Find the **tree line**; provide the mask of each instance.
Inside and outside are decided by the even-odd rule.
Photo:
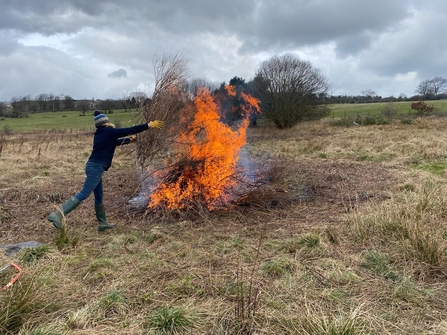
[[[69,111],[78,110],[84,115],[88,110],[97,109],[102,109],[110,112],[116,109],[122,109],[127,110],[138,107],[147,97],[143,92],[136,92],[132,94],[124,96],[120,99],[116,100],[112,99],[101,100],[89,99],[75,99],[68,95],[58,95],[42,93],[33,98],[29,95],[12,98],[10,103],[0,102],[0,117],[7,117],[16,118],[25,117],[31,113],[35,113],[52,111],[56,112],[61,111]]]
[[[425,80],[419,84],[416,90],[417,94],[409,98],[402,94],[397,97],[380,97],[371,89],[365,90],[355,96],[341,95],[335,96],[329,94],[331,86],[327,78],[308,61],[304,61],[291,54],[287,54],[280,56],[273,56],[262,63],[257,70],[253,79],[248,82],[244,79],[236,76],[231,79],[228,85],[233,86],[237,94],[229,97],[225,89],[226,83],[216,84],[210,82],[205,79],[197,78],[179,84],[179,89],[194,95],[200,87],[206,87],[214,94],[227,95],[225,106],[220,107],[227,112],[222,118],[227,122],[234,122],[243,116],[244,112],[241,108],[241,91],[248,93],[259,100],[263,117],[269,119],[280,129],[292,127],[300,122],[308,120],[319,119],[329,114],[328,104],[341,103],[368,103],[388,101],[412,101],[442,99],[447,99],[447,80],[440,77]],[[25,117],[30,113],[50,111],[78,110],[84,115],[89,110],[99,109],[111,113],[115,109],[129,110],[133,108],[139,108],[145,104],[150,103],[151,99],[142,92],[124,93],[120,99],[108,99],[104,100],[86,99],[76,100],[68,95],[40,94],[33,98],[30,96],[14,97],[9,105],[5,103],[0,103],[0,117]],[[252,116],[251,124],[256,125],[256,117]]]

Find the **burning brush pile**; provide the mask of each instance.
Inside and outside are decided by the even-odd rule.
[[[197,212],[210,211],[240,204],[244,202],[252,191],[265,183],[253,174],[249,176],[247,171],[239,161],[242,149],[246,142],[246,134],[250,121],[250,115],[260,112],[258,100],[231,86],[226,87],[223,94],[213,94],[205,88],[198,88],[194,94],[180,88],[183,62],[175,56],[158,68],[162,68],[156,89],[150,103],[145,106],[142,112],[144,120],[162,119],[165,123],[165,129],[161,132],[146,132],[141,135],[138,144],[138,157],[151,179],[150,185],[142,187],[147,199],[147,211],[152,212]],[[238,99],[237,119],[227,117],[237,112],[234,110],[224,110],[223,106],[228,106],[227,99]],[[152,159],[159,152],[164,158],[163,166],[157,166]]]

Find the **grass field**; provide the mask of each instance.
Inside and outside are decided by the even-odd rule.
[[[24,118],[4,118],[0,119],[0,130],[8,129],[12,131],[57,130],[83,130],[94,129],[93,116],[93,111],[87,111],[84,116],[78,111],[69,111],[63,112],[49,112],[29,114],[29,116]],[[125,112],[124,110],[117,110],[110,114],[107,115],[111,121],[122,127],[127,127],[136,124],[138,117],[138,113],[134,110]]]
[[[34,114],[29,114],[29,117],[17,119],[5,118],[0,119],[0,131],[4,130],[17,131],[52,130],[83,130],[94,129],[94,125],[92,121],[93,111],[88,111],[84,117],[79,111],[68,111],[66,112],[49,112]],[[338,104],[330,105],[331,113],[327,118],[345,118],[361,116],[378,115],[382,113],[385,109],[391,108],[401,115],[415,114],[415,111],[410,108],[412,102],[394,102],[391,103],[353,104]],[[135,110],[125,112],[124,110],[116,110],[111,114],[107,114],[111,121],[122,127],[126,127],[138,123],[138,112]],[[447,112],[447,100],[439,100],[426,103],[430,106],[434,106],[437,112]]]
[[[279,130],[266,123],[249,130],[245,151],[249,160],[269,172],[262,188],[249,199],[229,209],[194,216],[168,215],[135,211],[127,202],[139,194],[140,171],[136,168],[134,146],[118,147],[112,168],[104,174],[105,203],[109,220],[118,226],[104,233],[98,233],[91,197],[66,217],[67,233],[58,232],[45,218],[48,212],[80,190],[84,179],[84,165],[91,151],[91,131],[23,132],[14,131],[0,139],[0,245],[34,240],[44,244],[39,248],[24,250],[11,256],[0,253],[0,269],[13,261],[22,267],[23,275],[8,291],[0,291],[0,334],[39,335],[72,334],[76,335],[111,334],[255,334],[322,335],[447,334],[447,172],[447,118],[418,118],[410,124],[396,123],[345,128],[330,126],[330,120],[306,123],[287,130]],[[0,286],[5,285],[15,274],[12,268],[0,272]]]
[[[335,104],[330,106],[331,110],[331,114],[330,117],[335,118],[351,117],[362,116],[377,115],[381,114],[385,110],[391,108],[401,115],[415,114],[415,110],[411,110],[411,102],[394,102],[390,103],[384,102],[379,103],[361,104]],[[434,106],[437,112],[447,112],[447,100],[439,100],[435,101],[429,101],[425,103],[430,106]]]

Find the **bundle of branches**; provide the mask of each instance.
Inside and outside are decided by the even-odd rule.
[[[284,173],[287,168],[287,164],[281,164],[278,162],[270,162],[266,165],[262,166],[259,164],[255,175],[238,183],[238,189],[233,191],[236,195],[234,202],[235,206],[243,208],[255,208],[258,210],[265,210],[285,208],[296,200],[294,192],[289,192],[288,187],[290,185],[284,185]]]
[[[206,164],[212,164],[213,159],[219,159],[215,157],[209,157],[198,159],[184,157],[169,165],[159,176],[162,192],[166,197],[158,198],[156,191],[149,208],[164,216],[173,209],[177,212],[188,213],[191,218],[198,213],[202,215],[238,207],[243,208],[254,208],[264,210],[269,210],[275,208],[284,208],[297,200],[295,192],[288,192],[287,188],[278,181],[283,179],[278,177],[280,170],[276,165],[258,170],[255,176],[248,177],[243,168],[237,168],[232,174],[225,177],[231,186],[219,192],[221,196],[216,198],[209,197],[213,192],[203,175],[203,169]]]
[[[169,184],[178,182],[182,177],[186,180],[192,179],[194,178],[188,177],[195,174],[202,170],[202,167],[205,163],[205,159],[192,159],[187,157],[183,157],[173,165],[169,166],[165,174],[161,179],[163,184]],[[180,187],[182,188],[186,187],[186,184],[184,187]]]
[[[183,156],[162,170],[157,173],[159,185],[157,189],[152,193],[149,207],[159,211],[160,208],[167,209],[177,209],[187,211],[200,212],[209,211],[213,209],[225,207],[227,203],[228,190],[224,185],[231,180],[235,180],[237,175],[236,173],[230,175],[226,174],[209,175],[206,170],[206,165],[218,165],[220,157],[207,157],[195,158]]]
[[[272,185],[261,184],[257,183],[259,184],[254,184],[252,188],[247,193],[243,194],[240,198],[236,199],[235,204],[238,206],[253,208],[255,208],[259,210],[282,209],[293,203],[295,200],[295,195],[288,192],[285,188]]]
[[[178,54],[164,54],[154,57],[153,62],[155,81],[155,89],[150,101],[141,108],[139,117],[143,122],[147,122],[155,120],[162,120],[165,126],[163,130],[159,131],[149,131],[141,133],[138,137],[137,158],[140,165],[144,167],[153,159],[156,154],[166,152],[176,140],[178,135],[182,130],[178,128],[188,123],[180,121],[181,115],[189,115],[184,111],[191,108],[192,103],[187,93],[182,87],[186,81],[187,77],[187,60]]]

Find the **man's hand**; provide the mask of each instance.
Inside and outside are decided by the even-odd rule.
[[[136,135],[131,135],[130,137],[129,135],[130,143],[138,141],[137,140],[137,139]]]
[[[164,122],[159,120],[154,120],[156,121],[152,121],[148,123],[148,126],[151,128],[155,128],[162,129],[164,126]]]

